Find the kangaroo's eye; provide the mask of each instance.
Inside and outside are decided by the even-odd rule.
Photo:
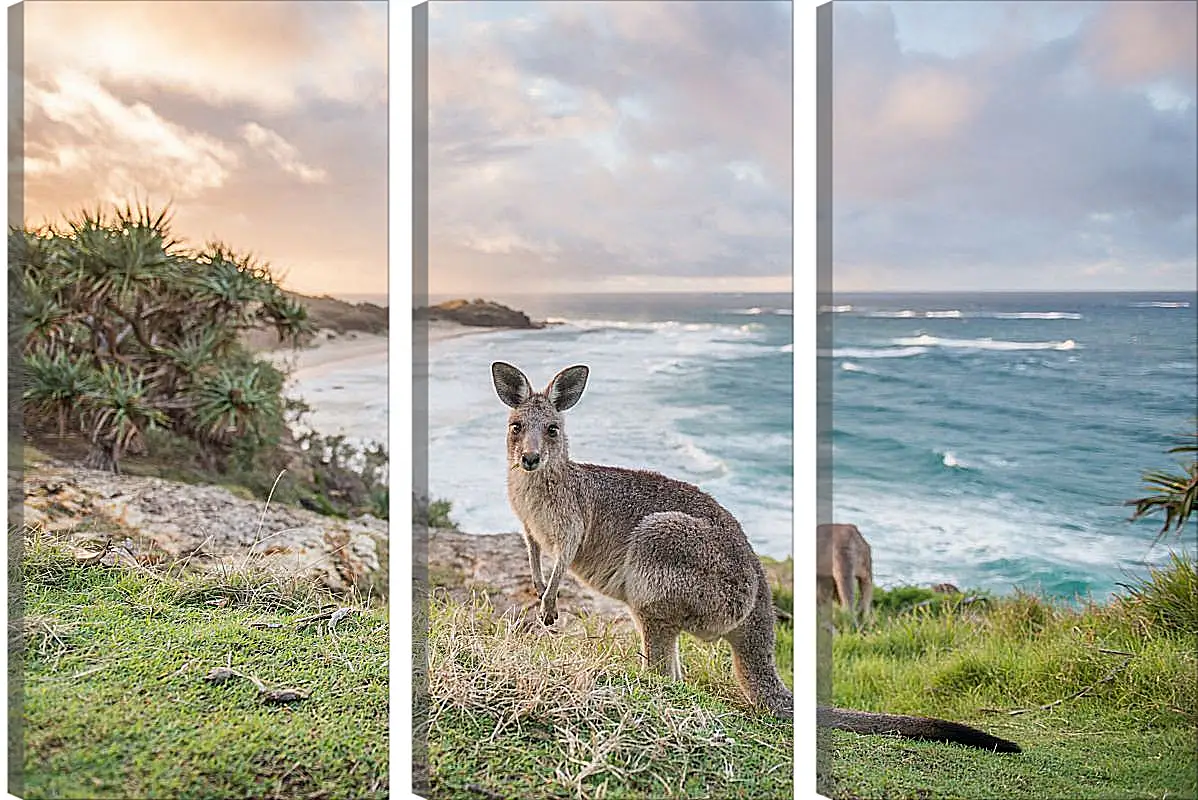
[[[556,438],[559,433],[559,429],[557,425],[549,425],[547,428],[547,435],[551,438]]]
[[[522,424],[517,421],[511,423],[509,427],[512,433],[516,434],[520,433],[522,429]]]

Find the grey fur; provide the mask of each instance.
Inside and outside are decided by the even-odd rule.
[[[779,677],[774,662],[775,614],[766,575],[737,520],[700,488],[653,472],[571,462],[562,412],[577,403],[586,384],[587,368],[581,365],[563,370],[539,393],[524,388],[532,385],[518,368],[498,361],[492,365],[493,384],[500,399],[510,407],[508,440],[508,492],[510,504],[523,525],[533,583],[541,598],[540,619],[549,626],[557,619],[556,601],[560,583],[567,569],[595,590],[626,603],[642,639],[644,661],[651,669],[677,680],[682,678],[677,636],[684,630],[708,642],[721,637],[731,643],[735,676],[748,701],[786,719],[793,719],[793,695]],[[543,578],[541,551],[555,557],[549,579]]]
[[[855,624],[872,617],[872,600],[873,586],[871,548],[856,526],[849,524],[825,524],[817,526],[817,549],[816,562],[818,598],[823,602],[836,598],[851,614]]]

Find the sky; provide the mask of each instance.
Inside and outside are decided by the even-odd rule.
[[[434,294],[542,293],[590,291],[790,291],[792,264],[792,59],[790,3],[780,2],[612,2],[454,3],[432,0],[429,10],[429,291]]]
[[[837,0],[833,8],[833,280],[836,291],[957,290],[1023,291],[1194,290],[1198,284],[1198,119],[1196,105],[1198,22],[1195,2],[924,2],[872,3]]]
[[[25,222],[61,222],[64,214],[134,200],[174,205],[174,232],[195,248],[215,239],[268,263],[287,288],[311,294],[377,294],[387,292],[387,6],[378,2],[74,2],[44,0],[24,4]]]

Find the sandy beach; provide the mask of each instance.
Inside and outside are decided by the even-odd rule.
[[[428,333],[428,341],[430,345],[437,342],[462,336],[478,334],[499,330],[508,330],[508,328],[501,328],[463,325],[455,322],[440,320],[432,320],[427,323]]]
[[[389,338],[383,335],[350,333],[330,340],[321,339],[311,346],[299,349],[283,348],[269,351],[264,355],[277,365],[289,365],[293,379],[304,373],[326,368],[332,365],[364,360],[386,364]]]

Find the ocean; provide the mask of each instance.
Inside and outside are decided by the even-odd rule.
[[[1066,598],[1103,598],[1131,577],[1166,559],[1168,547],[1193,549],[1196,524],[1191,522],[1184,537],[1151,547],[1160,520],[1129,523],[1125,500],[1142,494],[1141,472],[1177,466],[1181,457],[1164,452],[1185,432],[1193,433],[1198,408],[1198,300],[1194,293],[1066,294],[836,295],[833,306],[821,309],[822,320],[831,322],[831,348],[817,355],[832,362],[832,419],[833,507],[836,521],[855,523],[872,545],[875,580],[880,585],[950,583],[1004,593],[1019,587]]]
[[[520,530],[519,523],[507,504],[505,442],[507,411],[491,385],[490,363],[503,359],[521,368],[540,389],[562,368],[582,362],[590,367],[588,386],[579,404],[565,415],[573,460],[655,470],[699,485],[738,517],[756,550],[775,557],[790,556],[793,527],[792,493],[793,347],[792,306],[790,294],[600,295],[489,297],[540,319],[559,323],[541,330],[485,332],[430,344],[429,496],[453,501],[451,515],[463,530],[481,534]]]

